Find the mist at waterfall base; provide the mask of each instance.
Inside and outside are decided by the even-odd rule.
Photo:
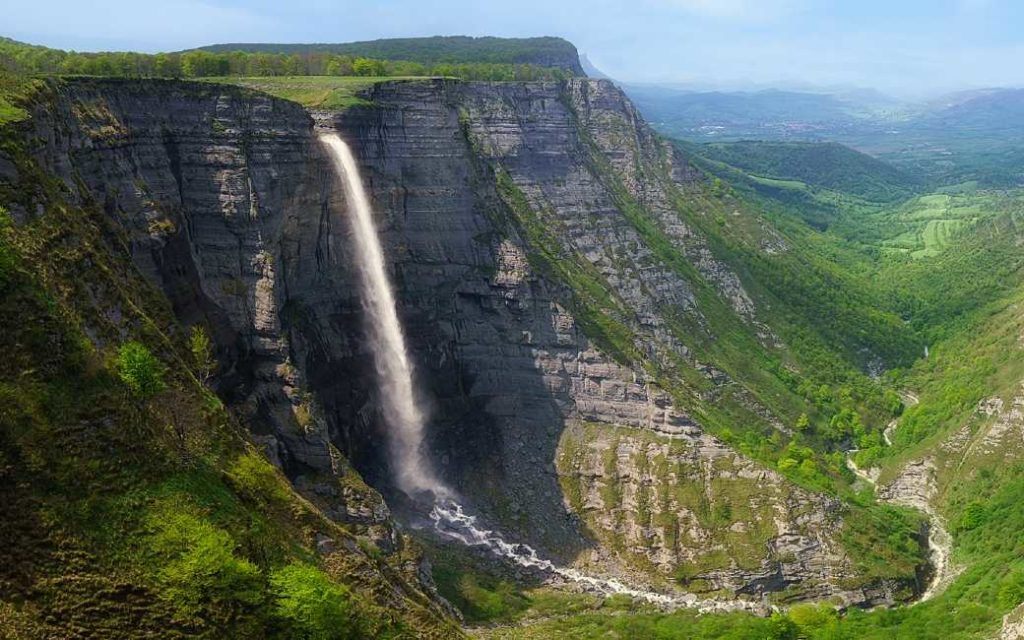
[[[692,594],[668,595],[631,588],[618,580],[592,577],[541,558],[535,549],[525,544],[508,542],[500,534],[479,526],[475,516],[467,515],[452,491],[441,482],[424,452],[425,416],[417,400],[412,367],[397,312],[395,299],[369,199],[362,182],[356,161],[348,146],[336,133],[320,134],[320,140],[328,152],[345,193],[366,320],[367,335],[374,355],[376,378],[387,432],[390,461],[397,487],[416,502],[429,501],[429,519],[438,534],[468,546],[485,548],[495,555],[524,567],[560,577],[590,590],[605,594],[623,594],[667,607],[694,607],[702,610],[755,609],[755,604],[742,601],[702,601]]]

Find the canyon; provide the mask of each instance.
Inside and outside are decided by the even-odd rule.
[[[536,638],[1007,639],[1024,634],[1024,199],[1013,127],[1024,93],[1006,88],[953,94],[904,114],[896,103],[848,112],[877,94],[721,93],[616,83],[597,71],[563,38],[437,37],[330,44],[226,44],[165,53],[63,51],[0,37],[0,488],[0,636],[15,638],[531,639]],[[752,135],[727,131],[737,116]]]
[[[424,517],[407,495],[388,446],[387,389],[378,386],[359,283],[359,250],[346,222],[355,195],[340,184],[317,135],[335,131],[349,142],[369,193],[426,415],[425,450],[440,477],[485,524],[567,566],[665,591],[683,569],[692,591],[743,594],[754,602],[785,589],[795,599],[837,598],[848,606],[894,602],[906,584],[860,581],[839,540],[844,511],[837,499],[795,485],[773,469],[743,455],[701,427],[700,404],[726,403],[770,431],[788,429],[742,380],[738,381],[697,354],[682,326],[713,335],[703,302],[709,294],[767,350],[779,344],[742,279],[675,210],[688,192],[699,203],[710,180],[652,132],[622,93],[606,81],[500,84],[425,80],[377,84],[366,96],[372,106],[309,114],[293,103],[226,86],[170,81],[82,80],[56,86],[32,119],[35,158],[64,184],[71,204],[100,206],[141,273],[165,294],[179,322],[210,327],[221,368],[214,387],[298,490],[336,520],[388,551],[401,547],[392,511],[406,522]],[[629,208],[641,210],[689,263],[685,272],[654,250]],[[611,294],[596,313],[573,287],[576,277],[606,284]],[[755,249],[768,256],[788,250],[784,240],[755,218],[743,221],[764,231]],[[536,258],[553,245],[571,271]],[[680,372],[681,388],[665,389],[666,372]],[[27,220],[36,213],[13,206],[14,220]],[[351,479],[357,471],[376,491]]]

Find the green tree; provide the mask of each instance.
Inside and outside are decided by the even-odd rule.
[[[209,337],[204,327],[200,325],[196,325],[191,328],[189,339],[189,350],[196,370],[196,374],[201,383],[205,385],[216,368],[217,363],[213,356],[212,345]]]
[[[358,620],[354,614],[350,593],[346,587],[334,583],[319,569],[306,564],[292,563],[275,571],[270,579],[275,598],[273,614],[286,623],[290,637],[308,640],[342,640],[361,636]]]
[[[196,77],[201,75],[202,67],[202,52],[189,52],[181,56],[181,66],[182,72],[185,77]]]
[[[181,74],[181,67],[177,56],[160,53],[155,56],[153,62],[153,74],[159,77],[179,77]]]
[[[164,381],[165,368],[161,362],[142,344],[136,341],[130,341],[119,348],[116,360],[116,369],[118,376],[134,395],[142,400],[147,400],[165,389],[166,385]]]
[[[355,75],[360,76],[380,76],[385,74],[384,64],[382,61],[366,58],[358,58],[352,63],[352,68]]]
[[[789,617],[803,632],[812,631],[825,628],[834,623],[837,618],[837,614],[835,609],[827,603],[819,604],[802,604],[794,605],[789,611]]]
[[[795,429],[799,432],[806,432],[810,425],[809,416],[805,413],[801,413],[797,420],[795,424]]]
[[[264,581],[258,568],[248,560],[235,555],[235,542],[229,533],[196,516],[168,509],[158,509],[150,515],[149,523],[155,532],[149,542],[160,566],[156,574],[162,588],[161,595],[172,603],[181,616],[188,618],[225,621],[241,619],[244,612],[253,613],[264,605]]]

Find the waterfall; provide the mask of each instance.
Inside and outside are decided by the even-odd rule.
[[[398,488],[410,496],[416,496],[428,492],[440,495],[447,494],[423,453],[424,427],[425,418],[417,402],[412,368],[396,309],[395,297],[387,274],[383,251],[374,222],[369,199],[362,183],[357,164],[347,144],[336,134],[323,134],[319,138],[329,151],[338,177],[343,184],[354,241],[355,252],[366,319],[367,334],[374,357],[378,387],[387,433],[391,463]]]
[[[362,298],[365,306],[367,333],[374,356],[377,380],[388,435],[390,459],[398,488],[411,497],[431,496],[433,502],[429,516],[437,533],[466,545],[486,548],[492,553],[518,565],[552,574],[604,595],[624,594],[668,607],[692,607],[704,611],[727,610],[758,610],[758,605],[747,601],[700,600],[692,594],[670,595],[632,588],[617,580],[588,576],[574,569],[562,567],[540,557],[536,550],[525,544],[507,542],[500,534],[477,525],[475,516],[467,515],[449,490],[438,479],[423,451],[425,417],[417,404],[412,368],[396,309],[394,293],[388,278],[384,256],[372,215],[369,199],[362,184],[357,164],[347,144],[336,134],[323,134],[319,138],[329,152],[345,191],[353,234]]]

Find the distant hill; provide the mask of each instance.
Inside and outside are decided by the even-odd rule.
[[[845,193],[874,201],[888,201],[907,197],[920,185],[919,181],[887,163],[838,143],[740,141],[734,142],[706,144],[699,148],[705,157],[728,164],[755,176],[798,181],[814,186]]]
[[[217,44],[198,48],[206,51],[223,53],[233,51],[294,54],[308,53],[314,51],[379,59],[417,62],[428,65],[443,63],[489,63],[528,64],[563,69],[581,76],[585,75],[575,46],[566,40],[556,37],[511,38],[455,36],[436,36],[434,37],[389,39],[344,43],[317,43],[295,44],[265,43],[237,43]]]
[[[582,68],[588,77],[598,79],[606,79],[611,80],[612,78],[593,65],[593,64],[585,54],[580,54],[579,58]]]
[[[965,99],[954,101],[948,105],[930,112],[922,118],[922,123],[946,127],[952,127],[961,135],[973,132],[1011,132],[1018,138],[1024,134],[1024,89],[998,89],[976,92]]]

